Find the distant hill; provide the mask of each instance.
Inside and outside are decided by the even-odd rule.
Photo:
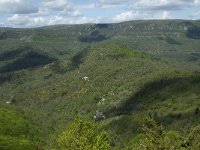
[[[150,20],[148,21],[132,21],[115,24],[94,24],[72,25],[58,25],[36,28],[25,29],[5,28],[1,28],[0,33],[1,52],[6,51],[15,50],[23,45],[28,46],[35,50],[42,52],[49,56],[56,58],[62,58],[68,56],[72,53],[75,53],[81,49],[86,47],[92,43],[97,43],[103,41],[108,40],[120,42],[129,47],[140,51],[144,51],[160,58],[161,57],[170,62],[174,62],[172,63],[191,69],[199,70],[199,51],[198,51],[200,35],[200,25],[199,21],[177,20]]]

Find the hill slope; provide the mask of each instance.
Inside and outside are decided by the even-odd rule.
[[[2,110],[11,111],[18,116],[15,119],[20,118],[19,112],[23,112],[22,118],[26,119],[36,128],[40,129],[40,131],[34,131],[36,141],[44,145],[38,144],[40,148],[47,146],[51,143],[51,137],[62,129],[78,116],[80,117],[93,119],[97,111],[102,113],[106,119],[99,122],[100,126],[109,132],[112,137],[113,148],[120,149],[124,148],[132,139],[138,135],[139,124],[144,116],[149,115],[166,126],[168,130],[185,130],[200,124],[199,114],[198,110],[200,106],[200,87],[199,60],[198,56],[199,50],[198,27],[200,22],[194,21],[179,21],[170,20],[166,21],[137,21],[114,24],[95,25],[91,24],[85,25],[69,25],[54,26],[31,29],[1,29],[1,43],[0,47],[2,50],[0,56],[0,105]],[[12,124],[8,119],[7,123]],[[6,135],[1,134],[5,139]],[[41,139],[44,139],[47,144]]]
[[[72,53],[74,54],[81,49],[85,48],[92,43],[96,43],[101,41],[110,40],[114,40],[118,42],[121,42],[130,48],[138,50],[147,52],[160,58],[162,58],[169,62],[171,62],[177,66],[188,69],[197,70],[199,69],[199,53],[198,46],[199,48],[200,30],[200,25],[199,21],[175,20],[165,20],[161,21],[157,20],[150,21],[134,21],[126,22],[115,24],[95,24],[73,25],[61,25],[37,28],[29,29],[23,29],[1,28],[0,31],[0,38],[1,52],[6,51],[6,52],[11,50],[18,51],[19,48],[26,49],[27,44],[32,50],[41,52],[47,56],[45,57],[56,58],[62,58],[68,56]]]

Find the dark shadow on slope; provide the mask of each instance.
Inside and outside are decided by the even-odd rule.
[[[191,53],[189,56],[187,60],[190,61],[196,61],[200,60],[200,53],[196,52],[197,53]]]
[[[79,37],[79,41],[82,42],[88,43],[93,42],[98,42],[103,41],[109,39],[103,35],[98,32],[100,31],[94,31],[89,35]]]
[[[6,37],[6,32],[2,32],[4,33],[0,33],[0,40],[4,40]]]
[[[69,65],[70,70],[72,70],[78,68],[80,65],[81,64],[84,62],[90,48],[91,47],[88,47],[82,50],[74,56],[73,56]]]
[[[21,54],[27,50],[33,49],[30,47],[26,46],[24,47],[18,48],[14,50],[7,52],[1,53],[0,56],[0,61],[4,61],[16,58],[17,56]]]
[[[20,75],[16,75],[12,73],[8,73],[6,74],[0,74],[0,84],[7,83],[5,82],[19,81],[22,77],[23,75],[18,76]]]
[[[170,37],[156,37],[156,39],[161,41],[165,40],[168,44],[179,45],[183,45],[181,43],[174,39]]]
[[[177,45],[181,45],[181,43],[176,40],[172,38],[168,37],[167,39],[166,37],[166,42],[169,44]]]
[[[99,29],[108,28],[109,26],[109,24],[96,24],[95,27],[97,27]]]
[[[200,27],[194,26],[193,27],[189,27],[186,33],[186,35],[188,38],[195,39],[200,39]]]
[[[151,105],[156,104],[179,94],[192,90],[192,87],[196,86],[200,86],[200,77],[199,73],[197,73],[190,77],[182,77],[170,79],[163,79],[154,82],[148,83],[140,90],[127,100],[120,106],[117,108],[113,108],[106,112],[107,116],[111,117],[113,116],[124,115],[128,115],[134,113],[132,112],[144,111],[148,109],[144,107],[146,106],[144,105]],[[197,94],[200,92],[197,88],[196,91],[195,91],[191,91],[195,94],[194,92]]]
[[[183,128],[181,129],[189,127],[196,125],[199,125],[200,121],[199,114],[200,116],[199,108],[197,107],[192,110],[188,112],[170,112],[170,113],[163,116],[151,116],[159,123],[161,123],[165,125],[166,126],[170,127],[174,122],[175,121],[180,121],[183,123],[179,125],[176,130],[180,130],[178,129]],[[180,126],[181,125],[183,126]]]
[[[132,116],[127,115],[121,116],[116,119],[116,118],[110,122],[110,123],[103,127],[103,129],[110,131],[112,136],[112,146],[116,146],[116,145],[122,149],[126,147],[123,140],[125,137],[128,142],[130,140],[141,131],[141,125],[145,123],[144,122],[145,117],[150,117],[154,119],[158,124],[162,124],[168,130],[173,130],[181,131],[189,129],[192,127],[197,126],[200,124],[200,117],[199,119],[200,112],[198,107],[188,112],[172,112],[163,116],[149,116],[149,114],[145,114],[147,115],[139,118]]]
[[[103,126],[102,130],[110,131],[111,139],[112,142],[111,143],[112,147],[119,147],[117,148],[123,149],[127,147],[127,143],[124,142],[124,139],[129,140],[135,135],[138,133],[138,130],[140,126],[140,121],[136,120],[132,117],[126,116],[120,116],[120,117],[116,119],[116,118],[114,119],[110,122],[104,126]],[[141,119],[142,121],[142,118]]]
[[[49,58],[49,57],[42,54],[36,53],[38,52],[30,51],[28,52],[21,57],[10,63],[5,65],[4,66],[0,68],[0,73],[4,73],[11,72],[24,69],[32,68],[47,64],[51,63],[52,62],[56,60],[53,58]]]
[[[85,60],[87,55],[90,48],[91,47],[88,47],[84,49],[79,52],[71,58],[69,64],[67,66],[62,64],[62,61],[58,61],[54,62],[51,66],[51,69],[54,73],[63,74],[69,71],[71,71],[75,69],[79,68],[79,67]]]
[[[139,116],[144,117],[145,115],[136,115],[143,111],[148,116],[152,117],[154,119],[159,123],[161,123],[168,129],[174,129],[178,130],[183,129],[188,129],[195,125],[199,125],[200,121],[199,114],[200,116],[200,107],[198,106],[187,112],[180,112],[176,111],[176,110],[164,115],[160,114],[153,110],[151,110],[149,114],[148,107],[144,108],[142,104],[148,104],[145,106],[150,106],[155,105],[170,98],[170,97],[177,96],[189,91],[191,93],[196,94],[196,95],[200,93],[200,73],[196,72],[192,76],[175,78],[173,79],[164,79],[146,84],[143,88],[127,100],[121,107],[111,109],[109,112],[105,112],[107,117],[115,117],[111,122],[103,128],[110,130],[115,137],[114,138],[114,143],[119,143],[122,137],[127,139],[128,140],[132,138],[136,133],[137,135],[138,130],[141,126],[142,120],[145,118],[139,118]],[[159,91],[164,95],[158,95]],[[162,92],[167,90],[166,95]],[[120,135],[121,137],[115,136]],[[123,141],[122,144],[123,147]],[[150,97],[150,102],[149,100]]]

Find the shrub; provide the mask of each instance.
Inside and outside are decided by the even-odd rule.
[[[200,142],[199,144],[200,136],[200,126],[195,127],[190,130],[188,134],[185,134],[185,136],[181,136],[179,132],[177,131],[169,131],[167,132],[162,125],[158,125],[154,120],[150,118],[146,118],[145,122],[142,126],[142,128],[141,128],[144,133],[145,136],[141,139],[138,140],[138,142],[135,147],[137,148],[135,149],[148,150],[160,150],[177,149],[181,149],[196,150],[200,149]]]
[[[98,132],[96,123],[92,121],[79,119],[76,119],[57,137],[55,144],[55,149],[62,150],[75,150],[73,149],[80,150],[105,150],[110,149],[109,140],[108,134],[104,131]]]

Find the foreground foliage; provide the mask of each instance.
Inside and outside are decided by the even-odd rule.
[[[104,131],[98,132],[97,128],[96,127],[96,123],[92,121],[80,119],[77,119],[69,125],[58,137],[56,140],[55,145],[55,149],[58,150],[75,150],[73,149],[80,150],[106,150],[110,149],[109,138],[108,134]]]
[[[4,109],[0,108],[0,149],[3,150],[25,150],[30,149],[28,150],[42,149],[39,137],[39,133],[37,128],[33,125],[33,123],[23,117],[22,116],[21,114],[13,110],[8,109]]]
[[[199,150],[200,148],[200,142],[199,144],[200,136],[200,126],[197,126],[192,128],[186,133],[184,135],[179,133],[178,131],[166,131],[166,130],[162,125],[158,125],[154,120],[150,118],[146,118],[145,122],[146,123],[142,125],[141,130],[143,131],[143,135],[144,134],[142,138],[138,140],[138,142],[134,147],[134,149],[143,150],[169,150],[180,149],[185,150],[183,149],[192,150]]]

